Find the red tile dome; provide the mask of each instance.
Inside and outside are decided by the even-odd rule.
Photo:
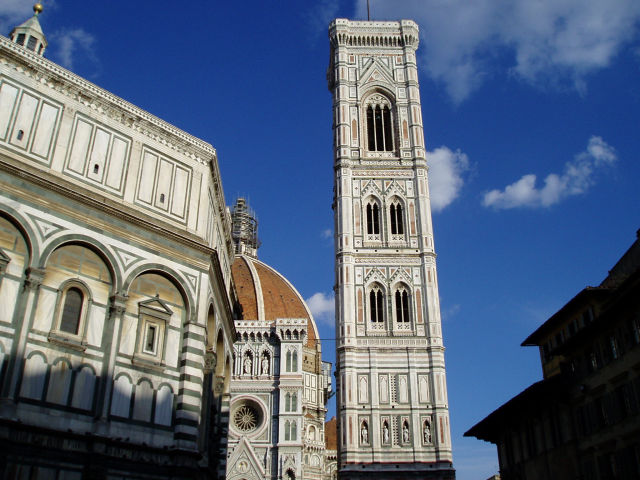
[[[244,320],[259,320],[273,323],[276,319],[293,318],[305,318],[308,322],[306,347],[315,347],[318,337],[317,328],[310,311],[302,297],[286,278],[272,268],[257,259],[244,255],[238,255],[232,266],[232,273],[236,288],[239,301],[242,307],[242,315]]]

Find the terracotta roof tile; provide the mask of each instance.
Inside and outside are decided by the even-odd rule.
[[[304,318],[308,320],[307,337],[307,347],[315,347],[317,340],[314,325],[302,298],[279,273],[262,262],[243,256],[238,256],[232,266],[232,273],[238,294],[239,301],[242,306],[244,320],[258,320],[258,311],[256,287],[252,274],[247,262],[251,262],[259,278],[264,307],[264,320],[270,322],[274,321],[279,318]]]
[[[325,445],[327,450],[337,450],[337,420],[335,416],[325,423]]]
[[[238,298],[243,310],[243,317],[249,319],[257,319],[258,317],[256,294],[255,288],[251,272],[244,257],[237,257],[232,266],[232,274],[236,287]]]

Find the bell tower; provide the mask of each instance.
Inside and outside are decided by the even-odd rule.
[[[444,358],[428,182],[428,165],[426,160],[416,58],[419,36],[418,26],[412,21],[387,22],[335,19],[328,28],[331,46],[328,82],[333,98],[334,164],[335,178],[334,187],[336,299],[338,456],[340,479],[388,478],[455,479],[452,458]]]

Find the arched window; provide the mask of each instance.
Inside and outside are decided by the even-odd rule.
[[[403,212],[402,205],[398,201],[394,201],[390,207],[390,224],[391,234],[395,235],[399,235],[404,234],[403,221]]]
[[[370,321],[375,323],[384,321],[383,304],[383,293],[379,287],[374,286],[369,293],[369,299]]]
[[[78,334],[82,313],[84,301],[84,294],[78,287],[71,287],[65,291],[61,317],[60,318],[60,331],[76,335]]]
[[[367,146],[369,151],[376,152],[393,151],[393,133],[391,113],[391,104],[387,98],[379,94],[374,94],[367,100],[366,105]]]
[[[295,350],[292,354],[292,372],[297,372],[298,368],[298,355],[296,351]]]
[[[285,411],[291,411],[291,394],[289,393],[288,392],[285,396]]]
[[[395,307],[396,321],[400,323],[410,322],[409,307],[409,296],[407,291],[405,287],[401,286],[396,291],[394,297],[395,303]]]
[[[286,366],[285,370],[290,373],[291,369],[292,352],[288,351],[286,355]]]
[[[297,394],[295,393],[294,392],[291,396],[291,410],[289,410],[294,412],[297,411]]]
[[[380,222],[379,207],[377,203],[372,200],[367,204],[366,208],[367,230],[367,234],[379,235],[380,231]]]

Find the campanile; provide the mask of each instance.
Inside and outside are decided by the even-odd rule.
[[[335,19],[328,28],[331,45],[328,84],[333,98],[334,182],[337,366],[338,465],[341,479],[379,478],[392,479],[406,478],[455,479],[452,458],[446,380],[428,181],[428,173],[416,60],[419,37],[418,27],[413,21],[387,22]]]

